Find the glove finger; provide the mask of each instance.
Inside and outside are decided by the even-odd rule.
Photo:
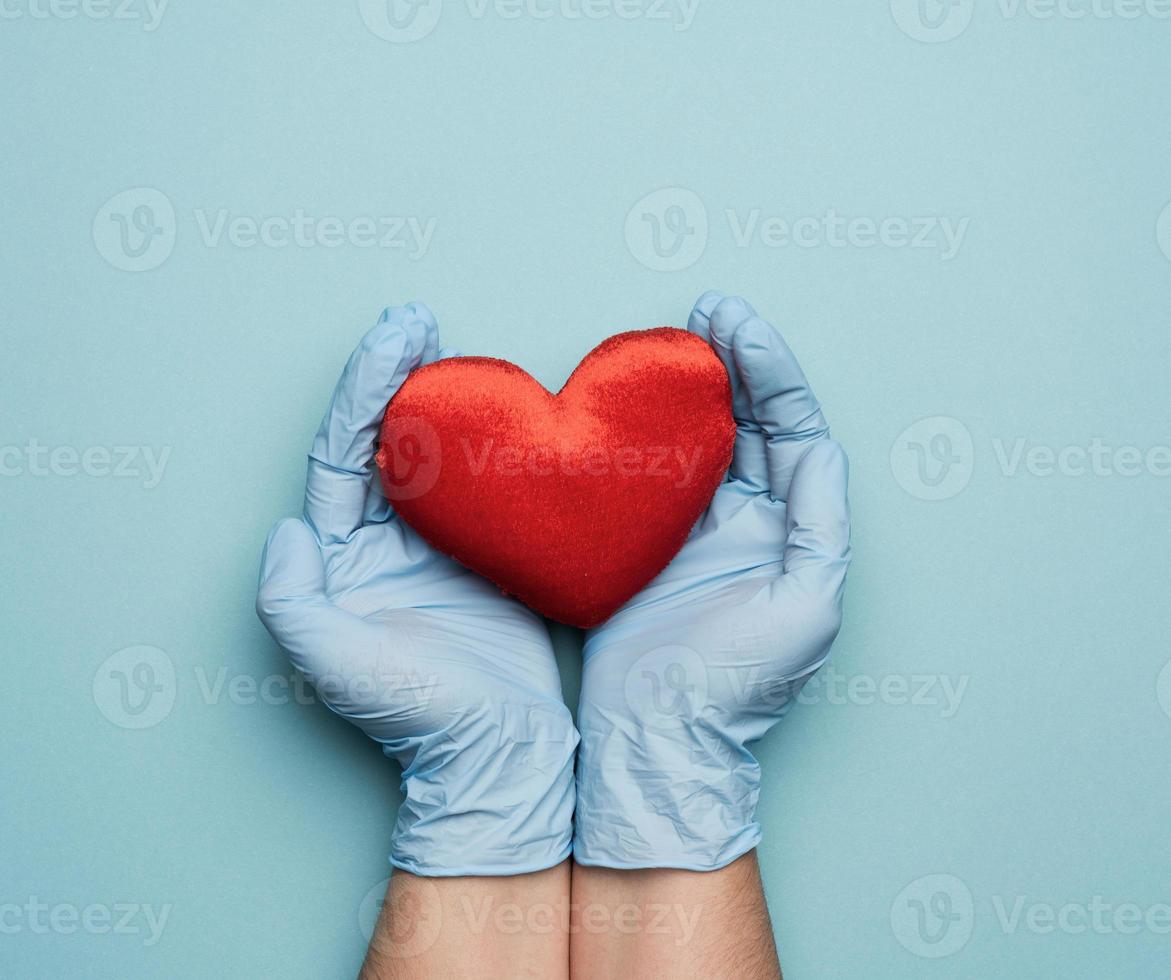
[[[758,493],[768,489],[764,438],[759,425],[752,413],[750,398],[735,362],[734,337],[741,324],[756,315],[754,309],[742,298],[734,296],[720,299],[713,308],[708,319],[709,341],[728,372],[732,391],[732,405],[737,431],[730,473],[733,479],[742,482]],[[711,294],[705,294],[710,301]]]
[[[689,317],[687,329],[698,336],[706,342],[711,344],[710,327],[710,317],[717,305],[725,298],[725,294],[717,290],[708,290],[697,300]]]
[[[368,482],[362,525],[385,523],[394,516],[393,507],[385,495],[381,478],[377,472],[373,472]],[[438,361],[461,356],[459,351],[449,346],[440,349],[436,354],[434,360]],[[431,363],[425,357],[423,363]]]
[[[732,345],[736,370],[741,380],[752,417],[763,432],[765,457],[767,466],[767,488],[773,499],[783,501],[788,498],[795,468],[813,442],[828,438],[829,429],[819,406],[793,353],[777,331],[767,322],[754,316],[741,323],[736,330]]]
[[[782,581],[818,606],[840,609],[846,574],[850,561],[850,519],[848,497],[848,461],[842,446],[830,439],[822,439],[809,448],[796,467],[786,508],[786,537]]]
[[[787,539],[783,557],[784,573],[769,585],[769,600],[783,628],[784,641],[779,647],[773,668],[778,679],[793,684],[792,694],[826,659],[842,625],[844,587],[850,559],[850,526],[847,494],[848,464],[844,451],[835,441],[824,439],[811,446],[796,468],[786,512]]]
[[[316,436],[309,458],[304,517],[323,545],[344,541],[362,525],[371,474],[370,463],[375,451],[375,441],[387,405],[412,369],[435,358],[438,352],[438,331],[434,316],[423,304],[413,303],[405,307],[387,309],[350,357]]]
[[[288,654],[294,665],[314,683],[329,669],[336,668],[348,649],[364,648],[371,641],[369,624],[334,605],[326,596],[326,578],[321,551],[313,532],[303,521],[294,518],[278,522],[270,533],[263,552],[256,604],[257,614],[273,638]]]

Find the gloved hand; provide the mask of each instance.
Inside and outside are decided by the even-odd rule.
[[[552,867],[569,857],[574,800],[573,759],[578,737],[564,703],[548,632],[542,620],[479,577],[433,550],[395,516],[370,465],[385,407],[411,369],[440,357],[436,319],[421,303],[385,311],[347,363],[309,455],[304,518],[281,521],[271,532],[263,555],[257,606],[261,620],[331,709],[361,729],[401,763],[405,800],[399,811],[390,856],[392,865],[423,876],[520,874]]]
[[[578,721],[582,735],[577,771],[578,805],[574,850],[577,863],[615,868],[667,867],[704,871],[723,867],[756,846],[762,833],[755,817],[761,771],[749,748],[785,714],[804,683],[825,660],[841,624],[843,590],[849,558],[848,469],[843,449],[829,438],[827,424],[786,342],[743,301],[712,292],[700,297],[688,328],[710,342],[731,376],[737,435],[731,471],[682,550],[664,572],[604,624],[587,634]]]

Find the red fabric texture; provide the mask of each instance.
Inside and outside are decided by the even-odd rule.
[[[726,370],[705,341],[687,331],[665,327],[619,334],[606,340],[582,361],[558,395],[553,395],[522,369],[498,358],[462,357],[435,362],[412,372],[386,409],[377,456],[384,491],[402,518],[430,543],[547,617],[585,629],[604,621],[670,563],[710,501],[730,463],[736,431]]]

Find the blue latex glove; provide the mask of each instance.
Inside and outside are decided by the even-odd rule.
[[[574,849],[578,863],[615,868],[669,867],[701,871],[721,868],[756,846],[762,833],[755,818],[761,770],[748,747],[785,715],[801,687],[825,660],[841,624],[843,590],[849,558],[848,469],[843,449],[829,438],[828,427],[799,367],[784,340],[741,299],[710,292],[698,301],[688,328],[710,342],[731,376],[737,437],[730,474],[682,550],[665,571],[609,621],[587,634],[578,722],[583,736],[578,763],[578,808]]]
[[[384,409],[411,369],[440,357],[436,319],[422,304],[385,311],[348,362],[310,453],[303,520],[280,521],[270,534],[262,561],[257,611],[264,624],[331,709],[360,728],[401,764],[405,800],[398,813],[390,860],[398,868],[427,876],[520,874],[554,866],[569,857],[574,803],[573,760],[578,738],[563,698],[547,629],[540,618],[452,560],[434,551],[394,515],[370,466]]]

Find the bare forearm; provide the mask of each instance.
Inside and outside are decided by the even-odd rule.
[[[574,865],[572,886],[571,973],[573,980],[620,977],[639,980],[662,977],[751,980],[780,980],[781,973],[754,851],[718,871],[702,873],[664,869],[614,870]]]
[[[534,874],[500,877],[421,878],[402,871],[395,871],[359,980],[439,980],[472,976],[487,978],[537,978],[549,980],[568,976],[569,863]]]

